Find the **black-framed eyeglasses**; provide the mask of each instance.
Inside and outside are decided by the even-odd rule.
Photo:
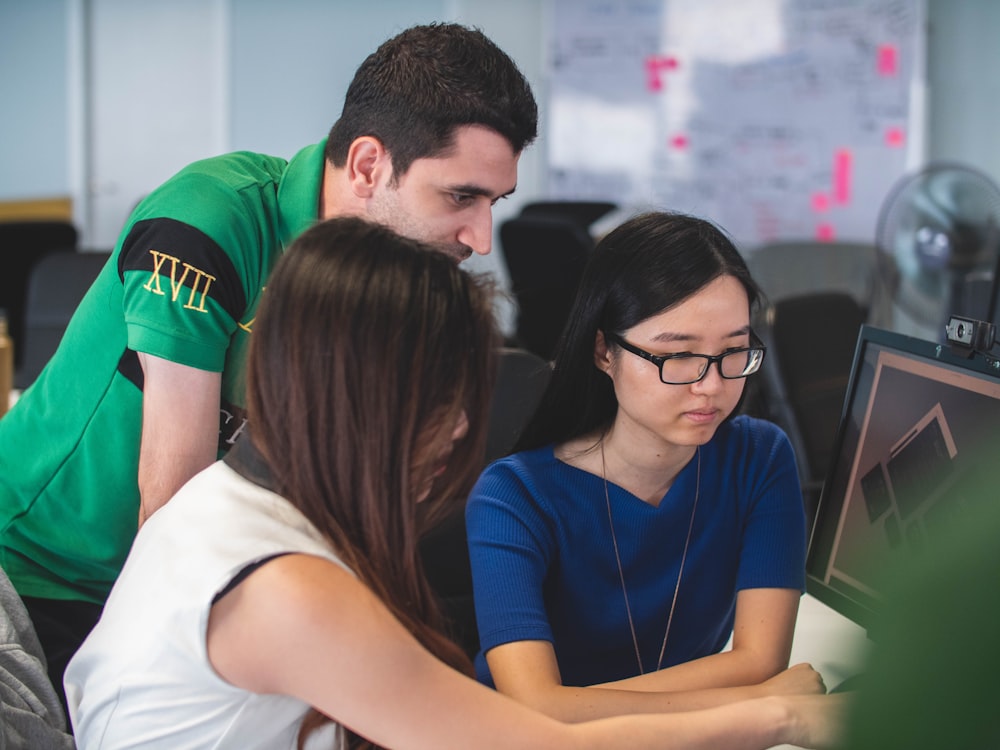
[[[657,365],[661,382],[668,384],[689,384],[701,381],[707,374],[712,364],[715,363],[721,376],[726,379],[739,379],[744,378],[758,371],[763,361],[766,349],[762,341],[751,330],[750,335],[752,346],[730,350],[718,355],[708,355],[687,353],[663,355],[655,355],[628,342],[618,334],[606,333],[606,338],[616,343],[624,349]]]

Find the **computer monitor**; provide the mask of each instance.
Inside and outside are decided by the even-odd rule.
[[[820,498],[807,555],[807,592],[868,630],[869,636],[878,640],[873,628],[881,599],[878,581],[887,561],[902,550],[918,552],[954,514],[975,512],[975,504],[982,501],[984,483],[998,472],[997,436],[1000,428],[1000,362],[978,353],[956,351],[952,347],[866,326],[861,327],[830,468]]]

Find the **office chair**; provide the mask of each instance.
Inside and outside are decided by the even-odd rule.
[[[786,240],[767,244],[747,253],[747,263],[753,276],[766,295],[765,304],[753,320],[754,328],[771,348],[756,387],[761,415],[772,420],[786,430],[795,450],[807,512],[813,513],[827,470],[841,410],[859,327],[864,322],[887,327],[892,315],[891,302],[878,271],[876,246],[867,243],[802,241]]]
[[[472,658],[478,650],[479,644],[473,599],[473,588],[466,533],[463,500],[462,506],[424,535],[420,542],[420,552],[426,576],[440,599],[446,616],[450,622],[454,638]],[[551,369],[549,363],[531,352],[516,348],[502,348],[499,353],[497,378],[490,409],[485,460],[486,464],[507,454],[513,447],[521,431],[533,414],[550,379]]]
[[[35,380],[56,350],[72,315],[110,256],[108,252],[86,252],[58,251],[47,254],[34,264],[28,282],[24,312],[21,365],[15,371],[15,387],[24,390]]]
[[[515,444],[521,432],[533,414],[550,379],[552,369],[550,363],[532,352],[518,348],[504,347],[499,351],[498,370],[490,410],[485,457],[485,465],[508,454]]]
[[[23,361],[24,333],[24,311],[28,282],[33,266],[48,253],[58,250],[73,250],[77,247],[78,232],[72,223],[61,221],[15,221],[0,223],[0,263],[3,269],[0,273],[0,307],[6,310],[10,335],[14,343],[14,365],[16,371]]]
[[[508,271],[512,292],[518,307],[514,340],[517,345],[547,360],[551,359],[572,305],[583,270],[594,245],[593,239],[577,220],[564,217],[531,213],[510,218],[500,226],[500,243],[503,260]]]
[[[551,216],[567,218],[577,221],[586,229],[599,219],[618,207],[616,203],[601,201],[536,201],[525,204],[520,211],[520,215]]]
[[[801,241],[787,240],[763,245],[747,254],[747,263],[753,277],[772,301],[788,297],[822,291],[838,291],[851,295],[866,312],[867,322],[885,327],[891,319],[891,301],[879,273],[876,247],[869,243]]]
[[[846,393],[860,326],[866,322],[866,312],[852,295],[837,290],[792,296],[771,303],[767,324],[757,332],[768,346],[768,357],[762,372],[761,384],[769,418],[783,428],[789,436],[795,451],[808,517],[811,523],[832,457],[833,447]]]

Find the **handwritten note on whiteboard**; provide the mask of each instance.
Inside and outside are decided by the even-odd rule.
[[[612,200],[623,206],[655,207],[686,211],[714,219],[746,247],[786,238],[873,242],[879,206],[897,180],[922,160],[924,17],[922,0],[552,0],[550,11],[549,109],[546,130],[548,191],[552,198]]]

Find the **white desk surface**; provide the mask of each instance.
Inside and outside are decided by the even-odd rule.
[[[862,671],[870,644],[864,629],[836,612],[809,594],[804,594],[801,600],[791,653],[790,664],[808,662],[821,674],[828,689],[832,689],[845,679]],[[796,747],[789,745],[779,745],[780,750]]]

